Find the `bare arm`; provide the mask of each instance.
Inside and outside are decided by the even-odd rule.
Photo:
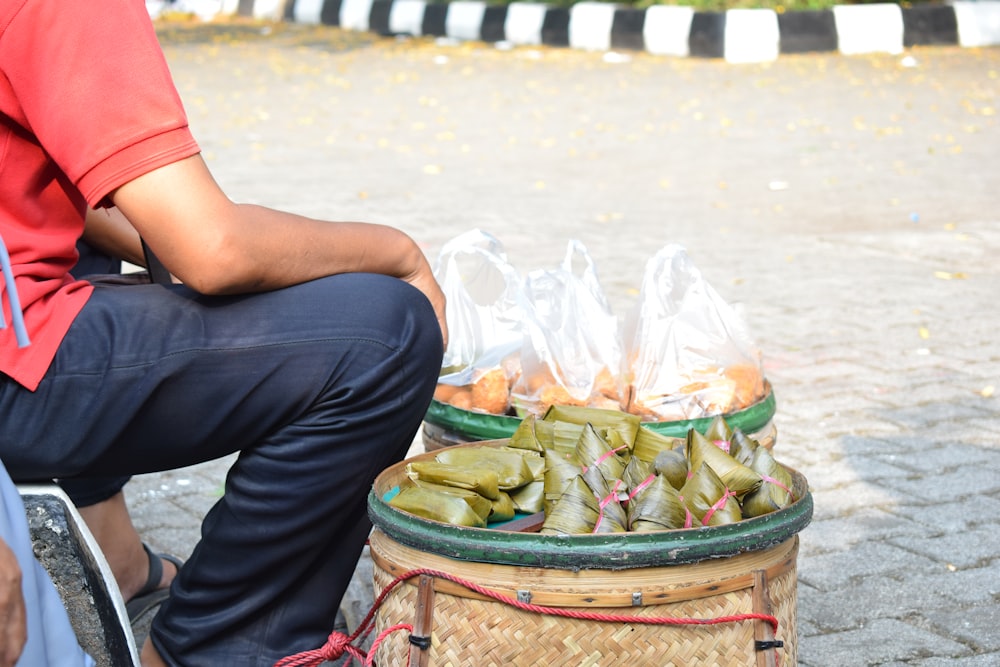
[[[88,209],[86,216],[83,238],[91,245],[106,254],[126,261],[139,266],[145,265],[139,234],[118,208]]]
[[[233,203],[217,185],[199,154],[156,170],[127,183],[112,193],[112,200],[174,276],[193,289],[206,294],[235,294],[275,289],[338,273],[365,272],[392,276],[413,284],[429,298],[446,339],[445,298],[420,247],[408,236],[395,228],[370,223],[322,221],[263,207]]]
[[[0,667],[8,667],[17,663],[27,639],[26,617],[21,582],[21,570],[14,554],[4,540],[0,537]]]

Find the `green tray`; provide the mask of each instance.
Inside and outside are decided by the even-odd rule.
[[[509,438],[521,423],[520,417],[479,413],[458,408],[433,399],[423,420],[446,431],[460,434],[471,440],[487,440]],[[727,424],[732,428],[738,428],[746,434],[752,434],[764,428],[775,415],[776,403],[773,391],[769,390],[766,397],[745,409],[725,416]],[[664,436],[681,438],[686,437],[688,430],[693,428],[703,434],[715,417],[705,417],[691,420],[655,422],[644,422],[643,426]]]

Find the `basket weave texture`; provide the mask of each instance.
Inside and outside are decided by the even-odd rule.
[[[779,665],[796,665],[797,535],[770,549],[689,564],[619,570],[557,570],[459,561],[403,546],[376,529],[370,541],[374,567],[374,584],[376,596],[402,573],[423,568],[440,571],[516,599],[518,590],[531,592],[531,604],[619,616],[708,619],[753,613],[752,572],[766,570],[772,614],[779,620],[777,638],[785,643],[779,651]],[[754,625],[764,621],[750,619],[711,625],[666,625],[600,621],[562,617],[524,610],[480,595],[447,580],[436,579],[428,665],[439,667],[577,666],[756,665],[758,657],[754,647]],[[411,579],[392,590],[377,611],[375,633],[399,623],[417,624],[417,579]],[[375,664],[381,667],[407,666],[411,647],[405,631],[390,634],[376,649]],[[631,606],[635,593],[641,593],[641,605]]]

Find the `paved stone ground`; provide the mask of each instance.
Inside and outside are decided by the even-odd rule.
[[[739,306],[756,338],[778,401],[776,457],[807,475],[815,498],[815,520],[801,535],[798,608],[800,664],[810,667],[856,665],[1000,665],[1000,446],[998,311],[1000,233],[998,205],[1000,50],[923,48],[896,57],[790,56],[770,65],[735,66],[716,61],[539,49],[500,51],[485,45],[386,40],[324,27],[230,25],[161,25],[162,41],[195,129],[217,178],[234,199],[263,203],[311,215],[388,222],[414,235],[434,258],[443,241],[476,226],[497,235],[520,270],[554,267],[572,237],[587,244],[615,310],[623,314],[634,298],[645,260],[665,243],[682,243],[720,294]],[[186,556],[199,537],[199,519],[220,494],[227,460],[174,472],[139,477],[127,488],[137,525],[153,545]]]

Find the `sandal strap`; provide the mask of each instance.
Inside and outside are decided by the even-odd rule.
[[[163,568],[161,556],[155,553],[143,542],[142,546],[147,555],[149,563],[148,576],[145,583],[135,595],[136,598],[150,593],[157,589],[163,574]]]

